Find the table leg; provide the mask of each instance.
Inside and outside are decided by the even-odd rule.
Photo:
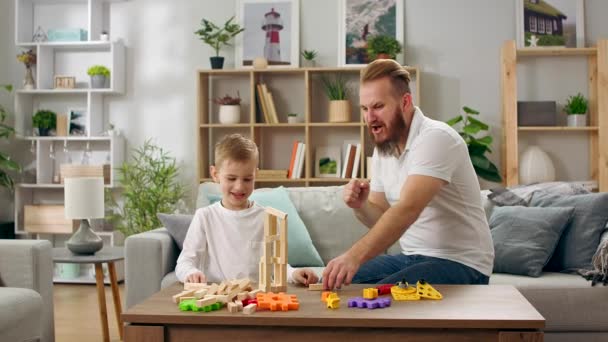
[[[118,326],[119,334],[121,341],[123,338],[123,324],[121,315],[122,311],[120,297],[119,288],[117,282],[117,278],[115,264],[114,262],[108,262],[110,280],[113,296],[115,312]]]
[[[94,263],[95,267],[96,283],[99,305],[100,315],[103,337],[103,342],[109,342],[109,328],[108,324],[106,303],[104,287],[104,279],[102,265],[101,263]]]

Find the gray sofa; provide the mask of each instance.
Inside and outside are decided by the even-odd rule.
[[[52,276],[53,272],[52,249],[51,243],[46,240],[0,240],[0,274],[5,283],[6,287],[0,287],[0,341],[32,341],[39,340],[43,342],[49,342],[54,341],[53,287]]]
[[[589,282],[577,275],[556,273],[543,273],[541,277],[536,278],[506,274],[493,274],[490,280],[490,284],[510,284],[516,286],[519,290],[546,319],[545,341],[608,341],[608,317],[606,309],[608,302],[608,287],[599,286],[591,287]],[[367,230],[354,216],[351,210],[345,206],[342,200],[342,187],[303,187],[287,188],[290,197],[307,228],[314,244],[325,263],[343,252],[362,236]],[[152,231],[131,236],[125,241],[126,259],[126,307],[130,307],[176,281],[174,270],[179,251],[171,236],[164,227]],[[205,194],[199,192],[197,207],[203,205],[206,199]],[[393,244],[388,253],[398,253],[399,247]]]

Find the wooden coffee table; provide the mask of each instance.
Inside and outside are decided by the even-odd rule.
[[[406,336],[408,341],[499,341],[503,342],[520,341],[543,341],[544,319],[528,301],[512,286],[502,285],[439,285],[435,286],[444,296],[440,301],[428,300],[405,302],[392,301],[391,307],[381,309],[364,309],[348,308],[347,302],[350,297],[361,296],[363,288],[374,285],[351,285],[338,292],[341,299],[341,307],[335,310],[327,309],[320,299],[320,292],[313,292],[301,287],[290,287],[288,293],[297,295],[300,302],[300,309],[296,311],[281,312],[259,311],[251,315],[239,313],[231,314],[226,309],[210,312],[181,312],[171,299],[172,295],[179,293],[183,286],[176,283],[127,310],[122,316],[125,326],[124,336],[126,341],[192,341],[205,339],[240,340],[274,340],[286,337],[287,341],[300,340],[309,342],[351,340],[403,341]]]

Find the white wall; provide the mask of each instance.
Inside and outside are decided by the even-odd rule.
[[[106,105],[111,114],[110,119],[126,136],[129,147],[140,146],[146,138],[154,138],[157,143],[168,150],[184,165],[182,177],[196,191],[196,162],[195,69],[209,67],[208,58],[213,52],[193,35],[202,17],[220,23],[236,13],[236,1],[186,0],[131,0],[123,3],[116,3],[111,6],[111,37],[123,37],[127,47],[127,95],[110,99]],[[496,144],[491,158],[498,163],[500,159],[500,128],[499,55],[503,41],[515,38],[515,1],[495,0],[405,0],[405,63],[419,66],[422,71],[422,107],[427,114],[442,120],[457,115],[463,105],[467,105],[480,110],[482,119],[491,125]],[[316,49],[320,56],[317,62],[323,66],[335,66],[337,62],[338,0],[300,0],[300,49]],[[526,63],[520,72],[520,98],[532,100],[560,100],[572,92],[587,92],[585,77],[578,73],[586,71],[584,60],[559,62],[547,60],[536,64],[541,70],[527,77],[550,77],[541,90],[525,89],[528,79],[522,75],[530,72]],[[8,63],[0,62],[0,79],[9,72],[13,80],[21,80],[23,71],[12,56],[17,52],[13,45],[13,1],[1,0],[0,5],[0,44],[4,47],[0,53],[3,62],[8,49]],[[603,17],[608,11],[608,2],[601,0],[586,0],[586,38],[588,46],[601,37],[608,38],[608,22]],[[575,158],[574,163],[557,163],[558,175],[586,174],[586,170],[579,169],[575,165],[587,165],[586,156],[575,151],[586,146],[581,139],[566,138],[565,150]],[[230,49],[222,51],[228,67],[234,66],[234,52]],[[551,144],[560,138],[549,138]]]

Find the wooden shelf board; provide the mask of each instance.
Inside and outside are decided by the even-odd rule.
[[[525,57],[538,56],[578,56],[595,55],[597,52],[596,48],[545,48],[539,47],[537,48],[529,48],[517,49],[517,56]]]
[[[267,127],[271,128],[280,127],[306,127],[306,124],[302,123],[293,124],[285,123],[272,124],[266,123],[255,123],[257,124],[252,124],[253,127]]]
[[[201,124],[200,127],[203,128],[247,128],[251,127],[251,124],[247,123],[235,124],[223,124],[216,123],[212,124]]]
[[[97,89],[87,88],[75,88],[73,89],[38,89],[28,90],[20,89],[15,92],[21,94],[33,94],[31,95],[38,94],[86,94],[90,93],[109,94],[119,94],[121,93],[110,88]]]
[[[557,126],[523,126],[518,128],[519,131],[598,131],[599,128],[597,126],[579,127]]]
[[[83,136],[16,136],[17,139],[26,140],[30,140],[53,141],[111,141],[113,137],[107,136],[89,136],[91,137]]]
[[[42,189],[62,189],[64,188],[64,184],[43,184],[23,183],[19,183],[15,185],[20,188]],[[104,184],[104,188],[109,188],[107,189],[115,188],[117,188],[116,187],[110,184]]]
[[[304,67],[300,68],[282,67],[272,67],[265,69],[242,68],[236,69],[198,69],[198,73],[203,73],[211,75],[231,75],[229,74],[246,75],[252,73],[304,73],[307,71],[311,73],[359,73],[363,68],[363,66],[359,66],[355,67],[310,67],[312,68]],[[405,66],[406,70],[415,75],[418,71],[418,67],[409,66]]]
[[[361,122],[346,122],[340,123],[320,122],[314,122],[309,124],[309,126],[316,127],[360,127],[365,125],[365,123]]]

